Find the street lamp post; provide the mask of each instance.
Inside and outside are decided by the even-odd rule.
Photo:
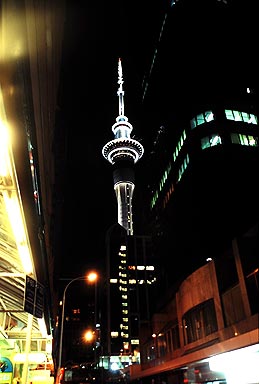
[[[100,329],[98,312],[97,300],[98,302],[97,295],[97,283],[98,277],[95,272],[91,272],[93,273],[89,273],[88,277],[88,281],[92,283],[94,283],[94,331],[95,337],[94,356],[94,362],[97,368],[98,367],[99,369],[99,363],[97,357],[97,351],[99,340],[99,335]]]
[[[98,276],[96,272],[90,272],[90,273],[84,276],[80,276],[73,279],[68,282],[64,289],[62,301],[62,308],[61,319],[60,334],[59,353],[58,368],[57,372],[59,376],[60,373],[62,362],[63,339],[64,327],[65,302],[66,298],[66,294],[67,290],[72,283],[79,280],[88,280],[90,284],[91,283],[96,283]]]

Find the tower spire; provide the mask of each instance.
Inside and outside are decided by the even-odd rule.
[[[119,116],[124,116],[124,99],[123,82],[124,84],[123,78],[122,67],[121,60],[119,57],[118,64],[118,81],[119,87],[117,93],[119,97]]]

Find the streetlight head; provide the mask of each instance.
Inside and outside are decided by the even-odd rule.
[[[87,330],[84,335],[85,340],[88,342],[89,342],[93,341],[94,337],[94,334],[92,330]]]
[[[98,274],[97,273],[93,271],[94,272],[90,272],[87,276],[87,280],[91,283],[96,282],[98,278]]]

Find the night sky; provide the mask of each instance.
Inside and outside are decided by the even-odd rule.
[[[112,166],[102,157],[102,148],[108,141],[113,139],[112,127],[118,115],[117,72],[118,58],[122,58],[125,98],[125,113],[133,127],[132,135],[143,144],[145,151],[143,157],[135,167],[136,179],[133,208],[134,228],[138,225],[138,212],[134,207],[139,195],[143,198],[141,183],[145,174],[144,165],[156,134],[148,124],[141,121],[142,103],[141,99],[143,81],[149,74],[155,50],[159,46],[158,41],[165,13],[170,1],[165,0],[155,1],[146,0],[80,1],[67,1],[67,16],[65,28],[60,96],[59,124],[64,135],[63,162],[63,185],[62,190],[64,205],[62,223],[62,250],[61,277],[74,277],[81,274],[91,266],[103,265],[105,254],[105,233],[117,220],[117,202],[113,187]],[[193,13],[187,13],[185,18],[171,26],[173,39],[172,49],[168,54],[168,66],[165,71],[174,71],[176,75],[170,96],[170,113],[180,110],[181,106],[189,104],[191,91],[200,91],[201,78],[206,79],[207,91],[218,81],[218,75],[225,82],[247,86],[249,80],[242,70],[256,67],[252,40],[245,38],[246,34],[253,36],[252,23],[248,22],[254,13],[249,10],[249,2],[245,2],[246,8],[239,6],[238,13],[234,12],[231,1],[206,0],[200,8],[205,26],[214,23],[215,29],[212,40],[208,40],[202,47],[199,43],[199,38],[204,37],[206,30],[197,28],[195,37],[189,26]],[[227,22],[228,35],[224,35],[222,28],[222,20],[210,12],[209,5],[215,3],[227,9],[225,16],[231,20],[231,25]],[[212,48],[217,46],[219,36],[224,43],[222,57],[218,57]],[[197,64],[197,58],[203,55],[202,67]],[[240,50],[249,50],[248,56],[238,54]],[[198,2],[192,1],[195,13],[200,14],[195,8]],[[179,6],[184,6],[185,0],[178,0]],[[159,108],[156,104],[152,113]],[[245,25],[241,16],[247,21]]]

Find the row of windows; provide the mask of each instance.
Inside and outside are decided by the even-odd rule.
[[[165,208],[165,207],[169,201],[172,193],[174,192],[174,187],[172,183],[165,195],[164,201],[163,204],[163,208]]]
[[[172,164],[170,161],[163,175],[159,184],[159,191],[156,191],[151,201],[151,209],[152,209],[158,199],[159,193],[162,189],[171,171]],[[175,162],[186,139],[186,134],[185,130],[184,130],[176,146],[176,148],[173,154],[173,161]]]
[[[209,122],[213,120],[214,120],[214,115],[212,111],[206,111],[206,112],[199,114],[195,117],[192,119],[191,119],[190,123],[191,129],[193,129],[199,125]]]
[[[218,330],[215,308],[213,299],[211,299],[193,308],[183,316],[183,321],[184,339],[184,343],[187,344],[195,341],[205,337]]]
[[[222,144],[222,142],[221,137],[217,134],[214,134],[207,136],[201,139],[201,149],[203,149],[217,145]]]
[[[231,133],[231,142],[234,144],[239,144],[247,146],[258,146],[258,137],[257,137],[250,135],[246,135],[233,133],[232,135]]]
[[[128,297],[127,293],[128,277],[126,267],[126,259],[127,255],[126,250],[127,249],[122,246],[121,245],[119,254],[118,254],[120,258],[119,273],[120,278],[118,280],[119,286],[119,290],[121,294],[121,316],[120,331],[120,335],[123,339],[127,339],[129,338],[128,331],[128,324],[129,320],[128,315]],[[129,196],[127,192],[127,201]]]
[[[182,321],[183,327],[180,328],[183,329],[184,343],[185,345],[194,342],[211,334],[218,330],[215,307],[213,298],[206,301],[193,308],[184,315]],[[174,351],[175,350],[180,348],[180,344],[179,329],[178,325],[174,325],[164,333],[159,333],[158,335],[154,335],[152,340],[146,348],[146,357],[145,355],[146,362],[156,359]]]
[[[225,110],[225,115],[227,120],[242,121],[251,124],[258,124],[258,119],[256,115],[245,112],[242,112],[234,110]],[[258,146],[258,137],[250,135],[246,135],[234,133],[231,133],[231,141],[233,144],[237,144],[249,146]],[[159,197],[159,194],[162,190],[168,178],[172,168],[172,163],[170,161],[163,174],[159,184],[159,189],[155,191],[150,204],[151,210],[154,207]],[[191,129],[214,120],[214,115],[212,111],[206,111],[206,112],[199,114],[194,118],[190,122]],[[208,148],[217,145],[222,144],[222,139],[219,135],[215,133],[205,137],[201,139],[201,149]],[[179,140],[173,153],[173,162],[175,162],[182,148],[187,136],[185,130],[184,130]],[[178,180],[179,182],[189,162],[188,154],[180,168],[178,174]]]
[[[189,155],[187,154],[183,162],[180,167],[178,174],[178,182],[180,181],[182,176],[186,169],[189,163],[190,159],[189,160]]]
[[[253,115],[255,114],[250,114],[245,112],[241,112],[233,110],[225,110],[225,115],[228,120],[241,121],[252,124],[258,124],[258,121],[257,116]]]
[[[231,142],[234,144],[238,144],[246,146],[258,146],[258,137],[256,137],[252,135],[247,135],[241,134],[233,133],[229,136],[231,137]],[[220,135],[216,134],[212,134],[210,135],[205,137],[201,139],[201,149],[203,149],[222,144],[222,139]]]
[[[227,120],[242,121],[246,123],[259,125],[258,124],[258,119],[256,115],[245,112],[242,112],[234,110],[225,110],[225,116]],[[203,113],[199,114],[190,121],[191,130],[202,124],[215,120],[214,113],[210,110]]]

